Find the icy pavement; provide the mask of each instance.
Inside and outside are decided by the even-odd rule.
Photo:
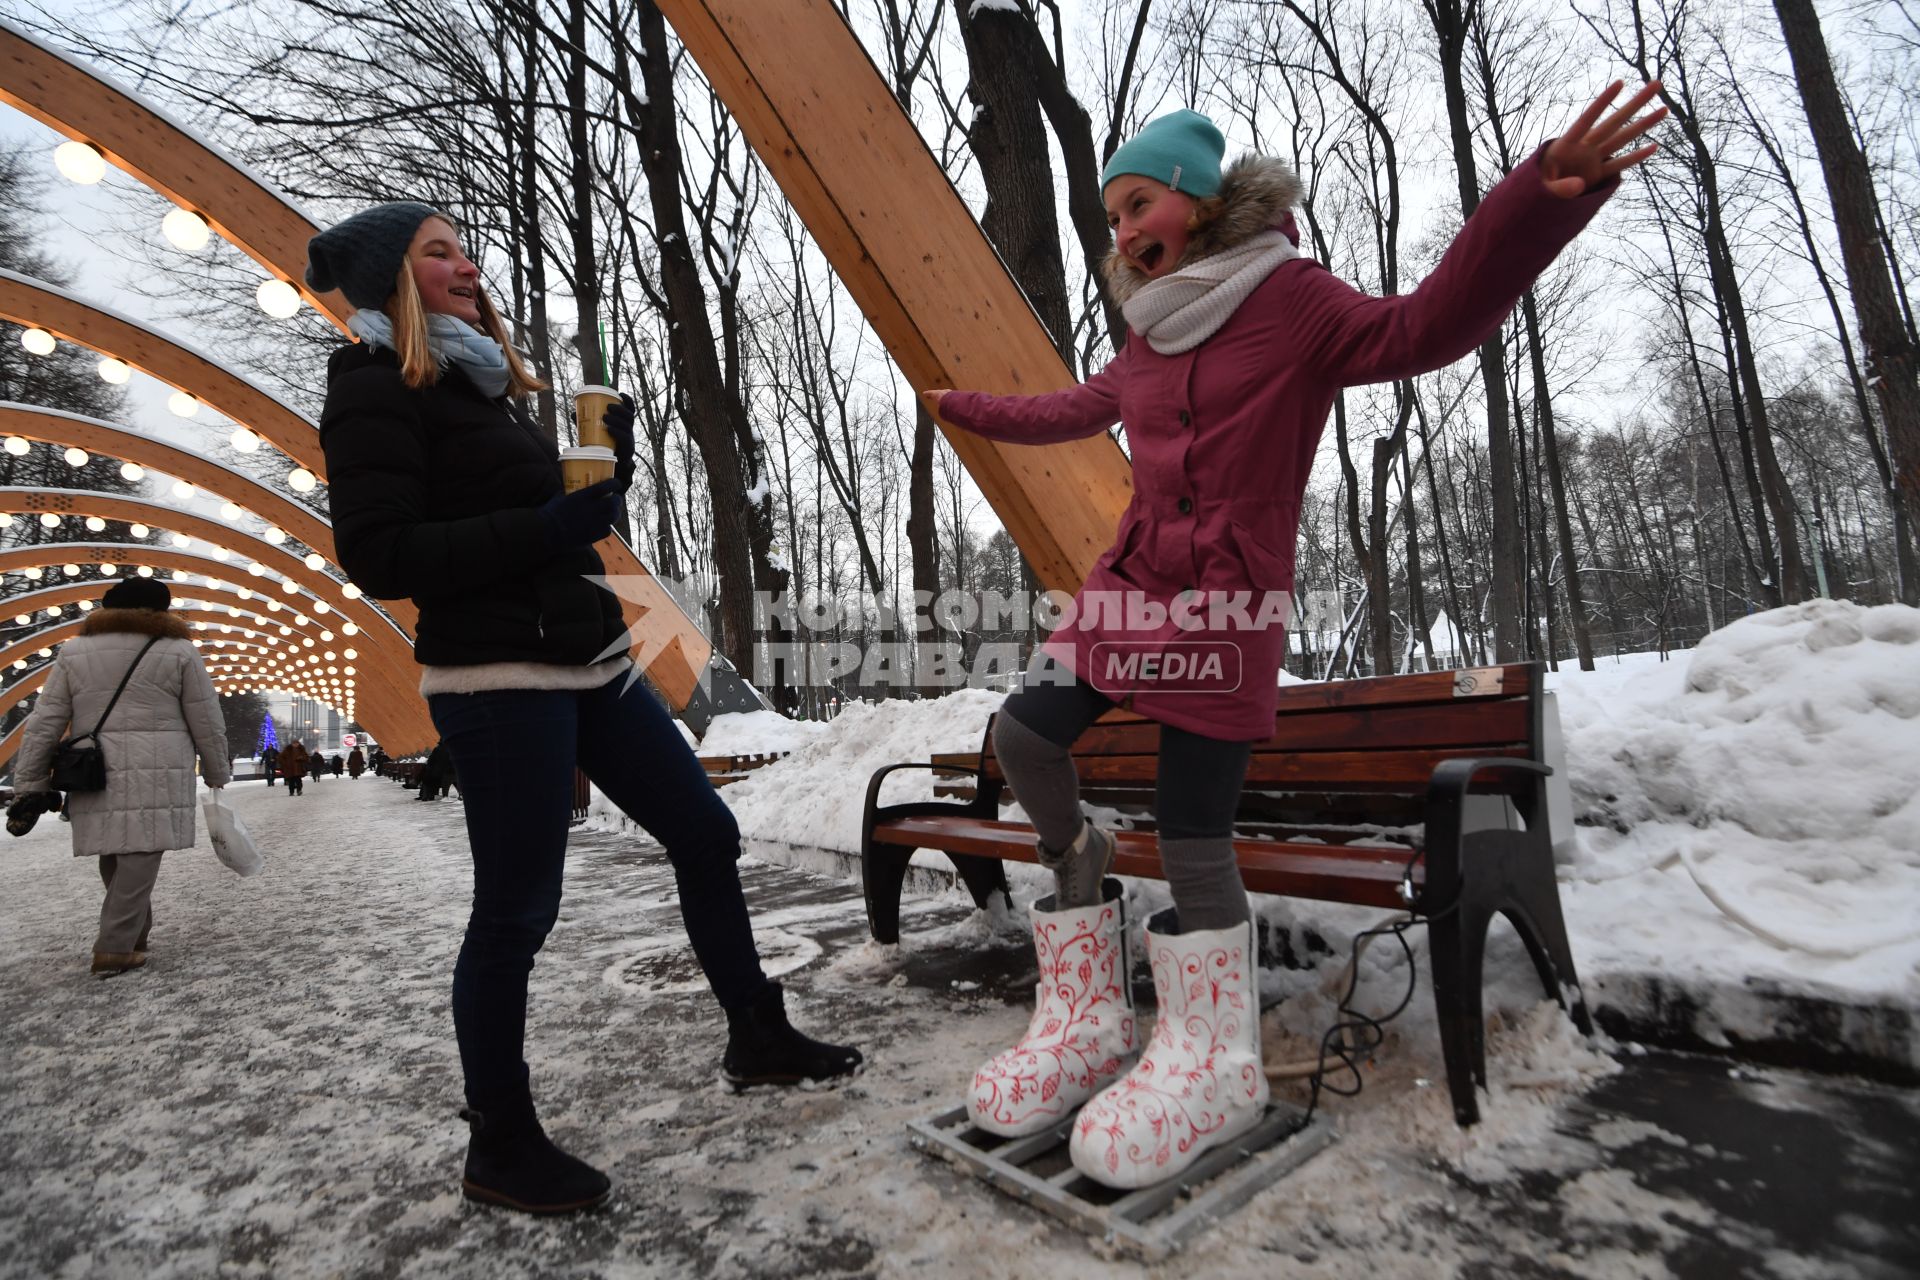
[[[1330,1101],[1342,1141],[1158,1269],[1104,1257],[1099,1247],[907,1148],[904,1123],[954,1103],[970,1066],[1022,1029],[1033,966],[1021,938],[948,896],[909,900],[906,945],[894,952],[869,945],[857,885],[769,863],[750,862],[746,878],[771,968],[785,970],[797,1022],[862,1044],[869,1071],[836,1091],[725,1093],[714,1081],[723,1028],[681,944],[669,873],[656,848],[609,830],[575,832],[562,919],[535,969],[529,1041],[537,1091],[552,1130],[616,1177],[616,1201],[596,1215],[551,1223],[465,1205],[456,1192],[464,1132],[446,995],[468,882],[459,802],[420,803],[390,782],[313,783],[300,801],[253,783],[234,788],[235,804],[269,853],[266,872],[240,881],[203,849],[169,855],[160,878],[149,969],[103,983],[84,972],[100,890],[92,861],[71,859],[64,825],[48,821],[0,855],[0,1274],[8,1277],[401,1276],[1354,1276],[1901,1276],[1920,1271],[1920,1104],[1910,1092],[1697,1059],[1595,1052],[1528,994],[1501,989],[1486,1124],[1464,1134],[1451,1124],[1432,1036],[1416,1017],[1386,1044],[1359,1099]],[[1315,1021],[1305,997],[1269,1026],[1279,1042]]]

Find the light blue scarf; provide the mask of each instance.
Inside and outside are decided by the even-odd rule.
[[[484,395],[494,399],[506,393],[511,373],[500,344],[454,316],[434,313],[427,316],[428,347],[443,366],[450,363],[458,364]],[[359,309],[348,319],[348,328],[357,337],[371,346],[395,349],[392,320],[383,312],[375,309]]]

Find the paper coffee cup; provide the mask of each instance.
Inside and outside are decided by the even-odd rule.
[[[604,480],[613,479],[617,457],[611,448],[596,446],[579,446],[562,449],[560,456],[564,491],[569,493],[577,491]]]
[[[575,398],[578,440],[579,446],[612,448],[615,443],[604,425],[604,416],[608,409],[619,402],[619,392],[613,388],[601,385],[586,385],[579,390]]]

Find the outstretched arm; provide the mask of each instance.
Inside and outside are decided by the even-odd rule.
[[[1038,445],[1096,436],[1120,420],[1119,367],[1125,356],[1124,351],[1098,373],[1072,388],[1036,395],[995,395],[983,392],[938,389],[921,392],[922,403],[938,420],[987,438],[1010,443]]]
[[[1338,386],[1395,380],[1441,368],[1478,347],[1492,334],[1536,277],[1586,225],[1618,186],[1618,174],[1653,155],[1655,143],[1625,149],[1666,116],[1664,107],[1636,121],[1632,116],[1659,91],[1657,82],[1644,87],[1604,120],[1600,118],[1623,87],[1618,81],[1589,105],[1563,135],[1543,147],[1488,192],[1431,274],[1411,293],[1385,298],[1367,296],[1308,263],[1299,269],[1302,354]]]

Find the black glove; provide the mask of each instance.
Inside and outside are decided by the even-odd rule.
[[[43,813],[58,810],[61,806],[61,797],[57,791],[37,791],[23,794],[7,808],[6,827],[10,834],[17,837],[23,836],[31,831]]]
[[[618,405],[608,408],[603,417],[603,424],[613,440],[616,455],[615,484],[623,492],[630,488],[635,471],[634,430],[636,415],[636,403],[630,395],[622,394]]]
[[[595,543],[610,533],[621,512],[623,500],[617,480],[603,480],[580,490],[553,498],[540,508],[553,549],[558,550]]]

